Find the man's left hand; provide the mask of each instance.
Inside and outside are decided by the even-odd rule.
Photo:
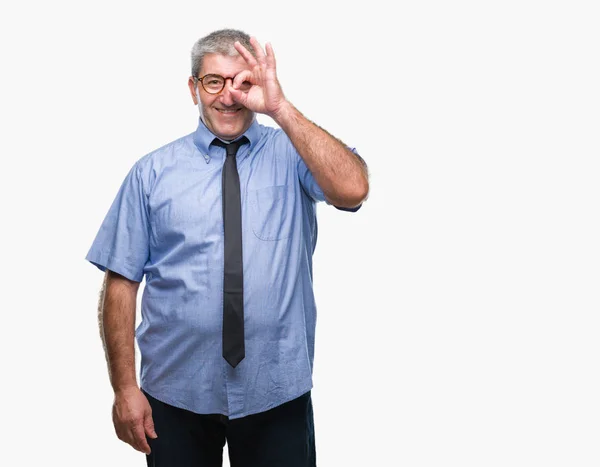
[[[277,78],[275,57],[270,43],[266,43],[266,55],[256,38],[251,37],[250,41],[256,54],[256,58],[241,44],[236,41],[234,46],[247,63],[251,69],[239,73],[235,78],[231,90],[231,95],[235,101],[252,111],[265,114],[274,118],[283,110],[288,103],[284,95]],[[246,80],[253,85],[245,93],[238,88]]]

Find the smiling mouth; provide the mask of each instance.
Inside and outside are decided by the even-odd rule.
[[[235,114],[239,112],[241,109],[242,108],[236,109],[220,109],[216,108],[216,110],[220,113],[227,115]]]

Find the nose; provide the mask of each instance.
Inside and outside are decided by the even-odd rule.
[[[233,84],[233,78],[226,78],[224,87],[220,94],[222,104],[227,106],[231,106],[235,103],[232,96],[230,92],[231,87]]]

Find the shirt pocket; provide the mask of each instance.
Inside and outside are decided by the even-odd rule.
[[[265,241],[274,241],[286,239],[291,236],[293,219],[293,190],[291,186],[287,185],[279,185],[253,190],[249,190],[248,195],[250,207],[250,222],[253,232],[258,239]]]

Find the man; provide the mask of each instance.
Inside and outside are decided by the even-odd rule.
[[[196,42],[192,51],[192,74],[188,82],[192,98],[201,110],[198,130],[139,159],[128,173],[85,259],[106,272],[105,289],[100,307],[100,323],[114,393],[113,420],[118,437],[146,455],[149,466],[221,466],[223,448],[227,440],[231,467],[267,465],[314,466],[316,462],[311,398],[316,309],[312,287],[312,257],[317,237],[315,202],[323,201],[345,211],[357,211],[369,192],[367,167],[361,157],[307,119],[285,98],[277,78],[275,56],[269,43],[264,51],[257,41],[240,31],[226,29],[212,33]],[[141,324],[134,330],[137,291],[144,274],[147,282],[142,295]],[[135,376],[134,334],[142,357],[140,386]],[[277,129],[259,125],[254,113],[268,114],[281,127]]]

